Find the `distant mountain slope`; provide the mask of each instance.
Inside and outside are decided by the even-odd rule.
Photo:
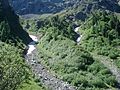
[[[52,13],[59,11],[63,9],[61,4],[62,2],[62,0],[57,0],[59,1],[55,0],[10,0],[10,2],[14,8],[17,13],[22,14],[28,14],[32,13],[36,14],[49,13],[54,12]]]
[[[56,13],[69,8],[71,9],[73,8],[75,9],[79,7],[79,8],[78,12],[79,11],[81,10],[86,12],[86,13],[94,9],[104,9],[109,10],[115,12],[120,12],[120,8],[118,4],[118,0],[9,0],[11,4],[15,10],[18,14],[37,14],[52,13]]]
[[[29,36],[27,32],[23,30],[23,29],[19,22],[19,18],[14,12],[11,8],[8,2],[8,0],[0,0],[0,40],[6,42],[4,41],[11,40],[13,42],[18,42],[15,40],[20,40],[25,44],[27,44],[33,40],[29,37]]]
[[[92,11],[93,12],[97,10],[104,10],[112,12],[120,13],[120,7],[117,0],[81,0],[79,1],[72,6],[74,7],[71,7],[63,11],[64,12],[57,13],[57,15],[65,16],[69,19],[75,21],[76,19],[79,20],[83,20],[83,21],[87,18],[85,17],[89,17]]]

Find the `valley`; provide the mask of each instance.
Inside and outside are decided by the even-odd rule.
[[[120,90],[120,36],[120,1],[116,0],[110,1],[112,0],[5,0],[0,0],[0,81],[0,90]]]

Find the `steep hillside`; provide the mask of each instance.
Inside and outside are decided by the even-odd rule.
[[[61,14],[71,14],[71,16],[75,16],[75,17],[80,19],[83,18],[83,20],[86,16],[88,14],[92,11],[100,9],[103,9],[108,10],[114,12],[120,12],[120,7],[118,3],[120,1],[116,0],[9,0],[11,4],[17,13],[22,15],[25,14],[38,14],[53,13],[57,13],[64,10],[68,10]]]
[[[94,52],[98,54],[99,55],[107,56],[108,57],[112,59],[113,59],[113,61],[117,64],[118,68],[120,64],[120,48],[119,50],[120,42],[120,22],[114,13],[102,12],[98,11],[100,12],[97,12],[93,13],[92,17],[85,22],[81,27],[80,31],[84,36],[83,41],[82,39],[81,45],[87,50],[91,52]]]
[[[34,77],[32,77],[31,73],[25,64],[24,59],[22,56],[23,51],[18,49],[19,48],[6,44],[0,42],[0,81],[1,79],[0,86],[0,90],[13,90],[17,89],[30,90],[36,90],[45,89],[43,85],[49,89],[47,90],[58,90],[58,88],[61,90],[74,90],[72,89],[66,89],[70,86],[75,87],[76,90],[115,90],[120,89],[119,69],[120,65],[120,20],[117,18],[116,13],[119,14],[120,12],[119,0],[9,0],[14,9],[18,14],[23,15],[33,14],[33,16],[37,14],[38,18],[34,19],[36,18],[21,21],[21,23],[24,27],[24,28],[28,30],[31,35],[36,35],[35,38],[37,38],[38,36],[39,42],[36,47],[31,44],[29,45],[36,49],[30,54],[25,56],[26,62],[30,66],[32,71],[33,71]],[[29,36],[23,29],[20,25],[18,16],[14,12],[10,7],[9,3],[4,0],[0,0],[0,40],[5,42],[10,40],[13,42],[18,42],[15,40],[21,41],[27,45],[31,40]],[[43,13],[43,18],[39,17]],[[32,79],[36,77],[36,82]],[[79,42],[76,41],[80,38]],[[61,88],[62,85],[65,89]],[[30,85],[29,82],[33,82]],[[33,88],[28,88],[31,86]]]
[[[63,27],[59,28],[58,29],[56,24],[56,26],[45,26],[39,30],[39,34],[42,35],[40,42],[38,46],[39,55],[39,63],[41,63],[51,70],[51,72],[55,72],[57,76],[61,78],[62,80],[66,81],[72,85],[73,85],[79,88],[79,89],[76,90],[106,90],[112,88],[110,87],[115,88],[117,87],[117,83],[114,76],[113,77],[110,71],[106,68],[98,61],[92,57],[92,56],[89,52],[85,51],[88,49],[85,49],[77,44],[77,43],[65,36],[66,33],[61,31],[61,30],[65,30],[64,29],[61,22],[59,24]],[[67,34],[70,36],[73,36],[69,34]],[[58,22],[56,20],[56,23],[59,23]],[[110,84],[109,82],[110,80]],[[60,31],[62,32],[59,32]]]
[[[41,38],[37,48],[39,53],[38,57],[39,63],[44,65],[52,72],[53,72],[59,77],[63,80],[79,88],[78,90],[102,90],[113,89],[118,90],[115,88],[119,88],[119,80],[117,76],[119,76],[120,75],[116,74],[117,71],[114,73],[114,70],[116,70],[116,64],[113,68],[114,64],[111,69],[110,65],[112,64],[108,63],[106,65],[106,62],[110,62],[112,61],[118,64],[117,66],[119,67],[120,59],[119,60],[120,54],[120,50],[118,49],[120,45],[120,22],[114,13],[106,11],[107,10],[99,10],[93,13],[92,12],[92,17],[85,21],[85,23],[81,24],[79,32],[77,34],[82,35],[82,38],[80,43],[76,43],[74,39],[76,39],[73,37],[77,35],[74,31],[74,28],[71,26],[75,26],[70,22],[66,17],[62,18],[61,19],[59,15],[56,15],[55,17],[51,15],[51,18],[46,19],[42,22],[37,19],[32,23],[31,21],[33,20],[29,20],[24,23],[26,23],[25,27],[29,29],[30,31],[37,32],[38,36],[42,37]],[[112,76],[113,73],[115,76]]]
[[[4,42],[11,40],[13,42],[17,42],[17,40],[19,40],[23,42],[25,44],[27,44],[33,40],[29,37],[29,36],[27,32],[23,30],[23,29],[19,22],[19,18],[14,12],[11,8],[8,2],[8,0],[0,0],[0,40]]]
[[[120,44],[120,22],[114,13],[110,13],[103,11],[105,12],[98,11],[100,12],[97,12],[93,13],[92,17],[87,20],[81,27],[81,32],[84,32],[85,36],[84,37],[85,41],[83,46],[89,48],[88,50],[94,50],[94,49],[96,50],[97,48],[104,47],[104,46],[108,48],[108,46],[111,46],[111,48],[118,47]],[[91,46],[91,49],[88,47]],[[93,43],[95,44],[92,44]]]
[[[33,77],[31,73],[31,71],[25,63],[25,59],[23,57],[23,49],[22,51],[20,47],[22,47],[23,43],[26,44],[27,44],[32,41],[27,32],[23,30],[20,24],[19,23],[19,19],[17,15],[14,12],[9,5],[8,0],[0,0],[0,90],[45,90],[42,86],[38,85],[38,84]]]

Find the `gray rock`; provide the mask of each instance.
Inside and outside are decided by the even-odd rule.
[[[27,55],[26,57],[26,61],[28,64],[32,69],[33,73],[35,73],[36,77],[40,79],[40,80],[43,84],[44,85],[48,87],[49,89],[54,90],[76,90],[77,88],[76,87],[71,85],[66,82],[65,82],[58,78],[56,78],[56,76],[51,73],[50,72],[50,71],[46,69],[43,65],[39,63],[40,64],[37,63],[38,59],[36,56],[38,55],[36,50],[34,51],[33,51],[32,55]],[[33,57],[34,59],[36,63],[33,63]]]

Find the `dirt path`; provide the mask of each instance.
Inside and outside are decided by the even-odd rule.
[[[61,80],[57,78],[56,79],[56,75],[55,77],[52,73],[48,72],[50,71],[46,69],[43,65],[39,63],[39,65],[37,61],[38,61],[37,54],[38,56],[37,51],[38,50],[34,50],[32,54],[26,56],[26,60],[29,65],[32,69],[33,73],[38,77],[43,84],[49,88],[49,90],[76,90],[76,87],[69,85],[68,83]]]
[[[116,76],[116,81],[118,82],[118,86],[117,86],[119,89],[120,90],[120,69],[116,66],[114,64],[111,59],[105,56],[97,55],[98,54],[94,55],[96,54],[92,54],[94,58],[99,60],[103,65],[104,63],[104,66],[108,68],[111,72],[112,74]]]

